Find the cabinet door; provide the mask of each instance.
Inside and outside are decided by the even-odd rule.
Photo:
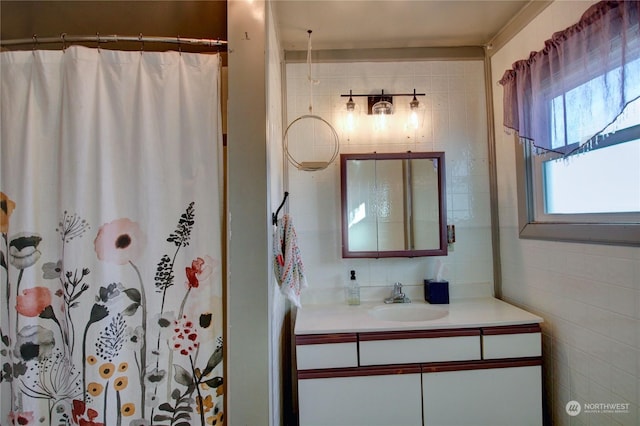
[[[542,425],[542,407],[541,366],[529,366],[423,373],[424,426],[475,426],[480,425],[503,426],[538,426]]]
[[[380,375],[303,379],[298,381],[300,426],[329,426],[333,425],[346,426],[421,426],[421,380],[420,373],[408,374]]]

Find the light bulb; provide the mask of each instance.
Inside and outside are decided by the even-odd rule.
[[[388,124],[388,120],[387,116],[393,114],[393,105],[390,101],[382,100],[373,105],[372,109],[372,113],[375,118],[375,130],[385,130]]]
[[[410,104],[410,113],[406,125],[408,129],[413,130],[417,130],[422,127],[422,123],[424,112],[424,108],[422,104],[417,100],[414,89],[414,96]]]
[[[410,114],[409,121],[409,127],[415,130],[419,128],[419,120],[417,112],[418,111],[412,110]]]
[[[349,133],[353,133],[356,128],[359,113],[359,109],[358,105],[354,102],[350,92],[350,97],[346,104],[344,119],[344,130]]]

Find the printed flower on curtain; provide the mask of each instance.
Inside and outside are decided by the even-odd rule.
[[[224,424],[224,417],[223,412],[218,405],[216,405],[213,410],[212,416],[207,417],[207,424],[209,425],[216,426],[220,426]]]
[[[0,192],[0,233],[7,233],[9,228],[9,219],[14,210],[16,206],[15,202],[8,197],[4,192]]]
[[[13,236],[9,245],[9,255],[10,263],[18,269],[22,270],[31,266],[37,262],[40,257],[41,253],[38,249],[38,246],[43,239],[38,234],[22,232]]]
[[[111,283],[104,287],[100,287],[98,294],[96,297],[96,302],[101,302],[106,304],[110,302],[114,299],[118,297],[124,290],[124,286],[120,283]]]
[[[77,214],[71,214],[65,209],[56,229],[56,230],[65,244],[76,238],[80,237],[90,228],[90,224],[84,219]]]
[[[94,421],[98,416],[98,412],[92,408],[88,408],[85,402],[78,400],[73,401],[72,415],[73,423],[82,426],[104,426],[104,423]]]
[[[186,267],[185,269],[187,280],[187,288],[198,288],[201,281],[206,280],[213,272],[215,267],[217,266],[214,261],[210,256],[205,256],[204,259],[200,257],[192,261],[191,267]]]
[[[158,391],[157,386],[163,383],[166,379],[167,372],[164,370],[159,370],[158,368],[154,368],[145,376],[145,380],[147,384],[148,388],[145,404],[149,407],[154,408],[158,406],[161,402],[161,396]]]
[[[55,345],[54,335],[52,331],[39,325],[30,325],[21,329],[17,336],[14,351],[15,356],[26,361],[34,359],[43,359],[50,355]]]
[[[174,322],[174,334],[172,338],[173,342],[173,349],[177,351],[182,355],[186,356],[189,355],[198,348],[199,344],[198,339],[198,334],[195,323],[188,319],[186,315],[183,315],[181,319]]]
[[[31,317],[38,317],[47,307],[51,305],[51,294],[49,289],[45,287],[35,287],[28,289],[22,290],[21,294],[17,296],[17,301],[16,308],[17,312],[24,316]]]
[[[10,412],[8,417],[12,425],[35,425],[36,423],[34,419],[34,415],[32,411],[28,412],[21,412],[17,413],[13,412]]]
[[[43,279],[58,279],[61,277],[62,269],[62,261],[58,260],[57,262],[49,262],[45,263],[42,267],[43,275]]]
[[[213,400],[211,395],[208,395],[204,398],[200,397],[196,397],[196,411],[199,415],[201,412],[205,414],[212,410],[214,406]]]
[[[38,361],[37,368],[29,368],[24,378],[21,379],[21,392],[25,396],[42,400],[46,400],[50,407],[50,411],[60,414],[66,413],[70,413],[71,401],[81,395],[80,373],[78,372],[74,363],[62,353],[61,347],[55,347],[52,353]]]
[[[123,218],[115,220],[100,227],[97,235],[94,241],[95,249],[99,260],[122,265],[134,261],[140,257],[146,245],[146,238],[144,234],[137,223],[127,218]]]
[[[172,311],[165,311],[165,312],[154,315],[151,319],[149,323],[149,335],[152,336],[158,335],[162,340],[167,340],[171,337],[172,333],[171,329],[174,322],[176,318],[176,313]],[[158,349],[160,349],[160,345],[158,341]]]
[[[130,349],[136,351],[140,350],[145,333],[145,331],[142,326],[138,326],[134,328],[132,327],[128,327],[125,332],[125,345]]]

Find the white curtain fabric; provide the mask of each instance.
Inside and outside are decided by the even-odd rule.
[[[72,47],[62,51],[1,52],[0,248],[1,402],[0,424],[96,425],[178,425],[221,424],[223,402],[221,242],[221,135],[219,103],[219,56],[172,52],[129,52]]]

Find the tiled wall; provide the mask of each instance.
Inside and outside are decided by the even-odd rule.
[[[553,425],[640,425],[640,287],[640,248],[523,240],[518,239],[516,180],[513,151],[518,148],[511,136],[502,131],[502,90],[496,85],[494,95],[501,247],[502,285],[505,299],[543,317],[544,347],[545,395]],[[553,3],[520,33],[492,57],[493,81],[497,81],[503,72],[516,60],[528,57],[529,52],[541,49],[546,38],[576,22],[592,2],[558,2]],[[585,413],[587,403],[630,403],[628,413]],[[571,418],[565,411],[566,404],[573,399],[583,404],[583,413]]]
[[[312,64],[311,77],[318,82],[310,87],[307,64],[286,64],[286,90],[287,124],[309,111],[311,89],[313,113],[332,123],[340,138],[340,153],[426,151],[444,151],[446,156],[446,190],[448,223],[455,224],[457,241],[448,256],[438,257],[379,259],[341,259],[340,206],[340,173],[338,160],[323,171],[305,172],[288,165],[289,211],[294,220],[310,287],[303,294],[302,303],[344,302],[342,287],[347,283],[349,270],[356,270],[364,300],[381,300],[388,296],[394,281],[402,282],[409,295],[417,299],[423,298],[422,283],[424,278],[433,278],[439,261],[446,267],[442,278],[450,280],[451,298],[492,294],[493,280],[487,153],[487,138],[483,61],[445,61],[328,63]],[[428,95],[419,99],[425,103],[425,124],[420,132],[405,131],[402,117],[406,116],[410,97],[394,97],[396,109],[390,129],[382,132],[373,130],[372,118],[361,112],[355,132],[345,133],[343,112],[347,98],[339,96],[352,90],[356,94],[412,93],[413,89]],[[296,161],[324,160],[330,157],[333,140],[321,123],[309,124],[310,120],[302,120],[292,126],[288,138],[289,149]],[[355,98],[361,109],[366,110],[366,98]]]

